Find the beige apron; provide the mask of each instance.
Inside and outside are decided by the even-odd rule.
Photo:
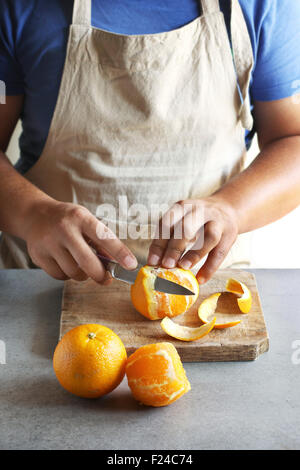
[[[203,15],[185,26],[169,32],[141,35],[124,35],[108,32],[91,26],[91,0],[75,0],[66,58],[60,90],[47,141],[41,157],[25,176],[45,192],[57,200],[79,203],[110,224],[115,222],[117,235],[123,230],[124,219],[135,228],[140,228],[140,238],[123,240],[138,257],[146,257],[150,240],[145,238],[145,230],[152,221],[137,219],[134,210],[128,213],[117,210],[113,214],[99,216],[99,209],[104,203],[118,209],[120,205],[119,196],[130,208],[134,203],[150,209],[165,202],[169,206],[179,200],[204,197],[211,194],[245,167],[245,129],[251,129],[252,123],[248,93],[251,70],[253,65],[252,49],[243,13],[237,0],[232,0],[231,28],[234,65],[224,17],[217,0],[202,0]],[[23,240],[3,234],[1,246],[2,266],[6,268],[34,267],[28,256]],[[238,239],[222,266],[249,261],[249,243]],[[242,92],[238,92],[237,77]]]

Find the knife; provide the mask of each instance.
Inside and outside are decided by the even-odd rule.
[[[107,270],[111,273],[112,277],[116,279],[130,284],[134,283],[138,273],[143,264],[139,263],[137,267],[133,270],[128,270],[124,268],[116,262],[96,252],[98,258],[99,258]],[[165,293],[177,295],[195,295],[195,293],[184,287],[176,283],[162,278],[157,275],[154,286],[154,290]]]

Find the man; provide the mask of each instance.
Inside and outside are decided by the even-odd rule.
[[[219,267],[247,261],[248,256],[237,236],[279,219],[298,206],[300,199],[300,115],[299,97],[300,63],[298,59],[300,3],[293,0],[166,0],[162,1],[96,0],[2,0],[0,16],[0,79],[6,84],[7,94],[6,105],[0,105],[0,228],[3,232],[1,247],[2,267],[40,267],[55,278],[83,280],[89,277],[100,283],[110,283],[110,277],[91,247],[115,259],[128,269],[136,267],[136,256],[148,255],[148,263],[155,266],[191,268],[207,255],[207,259],[196,275],[200,283],[206,282]],[[125,196],[129,206],[140,204],[148,210],[167,201],[168,209],[160,221],[154,240],[120,239],[121,223],[136,224],[135,213],[115,217],[115,231],[108,228],[98,209],[117,206],[120,196]],[[20,141],[21,156],[14,170],[4,154],[19,116],[22,120],[23,131]],[[261,152],[249,168],[245,169],[245,150],[256,130]],[[199,234],[204,227],[204,243],[192,246]],[[181,237],[174,236],[178,225],[183,228]],[[147,217],[138,223],[141,227],[148,223]]]

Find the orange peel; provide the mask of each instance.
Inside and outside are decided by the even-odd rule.
[[[226,286],[226,290],[229,292],[236,294],[238,297],[237,301],[239,308],[242,313],[247,313],[250,311],[252,304],[252,296],[250,291],[247,286],[243,283],[232,278],[231,278],[227,280]]]
[[[182,341],[194,341],[199,339],[207,335],[215,326],[216,318],[213,318],[210,322],[203,325],[199,327],[189,327],[181,325],[176,323],[168,317],[166,317],[161,321],[161,326],[165,333],[172,337]]]
[[[210,296],[203,301],[200,305],[198,309],[198,315],[201,321],[205,324],[209,323],[211,321],[209,317],[214,314],[216,309],[218,300],[221,294],[222,293],[215,293]],[[220,322],[216,322],[214,326],[214,328],[219,329],[223,329],[235,326],[241,322],[241,320],[234,320],[236,321]]]

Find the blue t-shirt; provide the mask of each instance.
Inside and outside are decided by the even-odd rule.
[[[17,166],[18,170],[23,172],[36,162],[42,152],[47,136],[58,95],[65,58],[69,27],[72,20],[73,0],[1,0],[0,15],[0,80],[5,81],[7,95],[25,94],[25,99],[22,115],[23,132],[20,139],[21,156]],[[247,24],[252,44],[255,62],[251,83],[251,100],[265,101],[282,99],[293,95],[299,87],[300,73],[300,58],[299,54],[300,36],[300,0],[240,0]],[[122,34],[149,34],[172,30],[190,22],[201,14],[200,0],[92,0],[92,25],[102,29]],[[224,16],[228,19],[230,0],[220,0]],[[246,133],[248,144],[251,137]]]

